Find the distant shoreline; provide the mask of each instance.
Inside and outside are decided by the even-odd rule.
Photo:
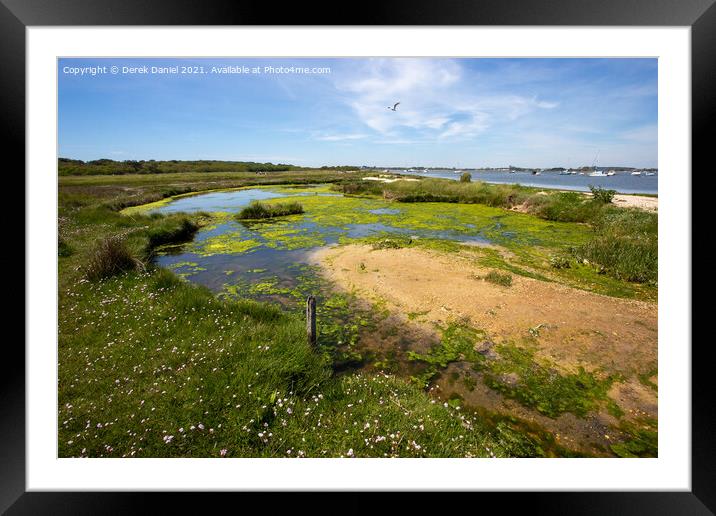
[[[579,175],[561,175],[556,172],[545,172],[538,175],[524,172],[509,173],[500,171],[485,172],[469,170],[474,180],[495,184],[518,184],[526,187],[565,191],[572,191],[589,192],[589,184],[608,189],[612,189],[623,195],[635,195],[658,196],[657,183],[642,186],[637,183],[646,180],[658,180],[657,176],[652,176],[632,178],[631,174],[619,174],[615,176],[599,177],[594,177]],[[424,172],[420,171],[410,172],[406,170],[398,171],[389,170],[390,174],[455,180],[459,180],[459,175],[453,171],[449,170]],[[572,184],[564,184],[565,180]]]

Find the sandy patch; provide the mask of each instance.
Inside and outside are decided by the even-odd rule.
[[[616,194],[613,199],[613,204],[623,207],[632,207],[654,212],[658,211],[658,198],[645,196],[632,195]]]
[[[566,370],[576,370],[580,365],[588,370],[602,369],[609,372],[621,372],[628,376],[649,371],[657,362],[657,304],[608,297],[560,285],[514,275],[512,287],[503,287],[478,278],[490,271],[476,266],[467,257],[411,248],[374,250],[368,246],[352,245],[321,250],[313,258],[322,265],[325,274],[343,288],[369,300],[384,300],[391,312],[405,315],[414,314],[412,322],[424,326],[426,330],[455,321],[465,321],[486,331],[496,341],[518,340],[538,333],[539,354],[556,362]]]

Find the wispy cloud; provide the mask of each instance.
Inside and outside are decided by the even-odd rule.
[[[424,137],[436,141],[448,139],[466,139],[476,137],[497,123],[507,120],[514,120],[538,109],[552,109],[558,106],[557,102],[530,97],[495,93],[477,93],[481,88],[466,79],[464,68],[455,60],[407,59],[376,59],[367,61],[352,73],[342,75],[336,84],[339,91],[344,92],[344,100],[357,116],[359,122],[382,135],[395,137],[398,141],[416,133]],[[401,102],[396,111],[387,109],[396,102]]]
[[[358,140],[366,138],[369,135],[363,134],[356,133],[358,134],[330,134],[314,136],[314,139],[322,141],[341,141]]]

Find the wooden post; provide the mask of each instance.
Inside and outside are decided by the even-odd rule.
[[[314,346],[316,345],[316,302],[315,297],[311,295],[307,297],[306,306],[306,325],[307,337],[309,345]]]

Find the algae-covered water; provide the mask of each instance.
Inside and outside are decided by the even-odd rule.
[[[583,237],[573,224],[549,222],[526,215],[480,205],[437,203],[399,203],[376,198],[346,196],[331,191],[327,184],[301,187],[279,186],[218,191],[169,199],[133,210],[148,213],[206,212],[210,214],[212,223],[200,229],[193,241],[184,245],[161,249],[157,259],[158,264],[172,269],[179,274],[218,293],[247,295],[263,300],[274,300],[284,304],[307,293],[295,291],[306,284],[315,288],[314,282],[307,282],[310,253],[319,248],[374,237],[444,240],[472,244],[495,244],[507,247],[542,246],[550,247],[579,242]],[[254,200],[271,203],[284,201],[288,198],[303,205],[304,213],[265,221],[246,222],[237,220],[234,214]]]

